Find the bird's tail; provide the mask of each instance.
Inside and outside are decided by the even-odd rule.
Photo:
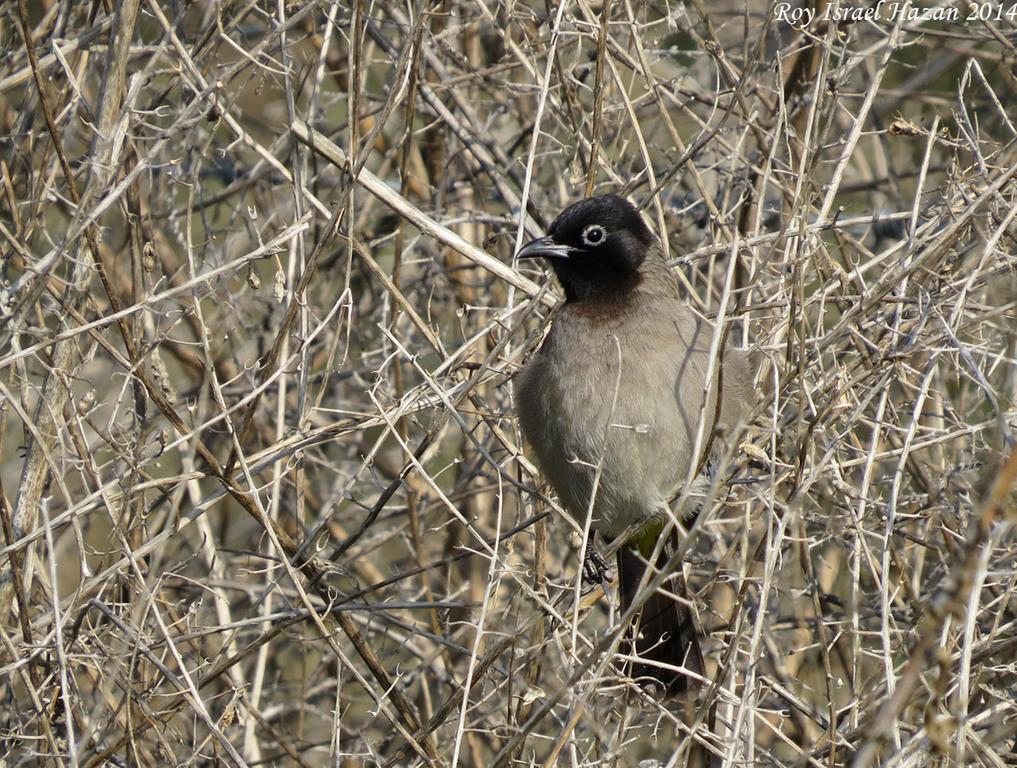
[[[651,677],[661,682],[667,695],[681,695],[700,686],[698,681],[672,668],[681,667],[701,676],[705,674],[705,665],[694,614],[688,603],[682,601],[689,597],[683,575],[679,572],[670,576],[657,591],[645,601],[630,630],[623,652],[627,650],[648,663],[633,663],[628,673],[634,678]],[[648,566],[637,548],[625,544],[617,551],[617,558],[622,612],[628,609],[635,598],[644,573]],[[669,558],[666,546],[657,560],[657,568],[663,568]]]

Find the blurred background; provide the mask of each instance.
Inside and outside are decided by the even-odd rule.
[[[883,4],[878,18],[836,21],[842,5],[690,0],[463,1],[11,0],[0,7],[0,754],[5,765],[680,766],[697,740],[723,765],[1013,765],[1017,759],[1017,616],[1014,476],[1017,162],[1014,99],[1017,9],[996,3],[903,14]],[[691,718],[648,694],[614,667],[616,590],[581,586],[578,539],[527,457],[512,414],[512,377],[538,343],[560,292],[539,264],[515,265],[512,254],[571,201],[617,191],[645,209],[694,308],[727,324],[732,342],[758,350],[758,400],[691,543],[686,576],[697,597],[713,684]],[[789,23],[803,9],[815,14],[806,26]]]

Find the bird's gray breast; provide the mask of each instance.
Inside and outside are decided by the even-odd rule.
[[[567,305],[559,313],[541,349],[516,377],[516,408],[524,436],[532,446],[543,471],[564,506],[576,519],[585,520],[593,497],[593,526],[611,538],[631,524],[659,514],[689,469],[691,410],[678,401],[684,387],[704,381],[698,374],[698,361],[689,361],[679,327],[670,317],[652,312],[622,313],[606,321],[572,310]]]

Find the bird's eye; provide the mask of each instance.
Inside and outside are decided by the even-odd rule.
[[[584,244],[590,246],[596,246],[603,242],[605,235],[604,229],[599,225],[590,225],[583,229],[581,236]]]

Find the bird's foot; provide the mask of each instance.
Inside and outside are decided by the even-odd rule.
[[[591,586],[602,585],[609,582],[610,569],[608,563],[600,554],[597,550],[592,539],[587,542],[584,556],[583,565],[583,573],[584,581]]]

